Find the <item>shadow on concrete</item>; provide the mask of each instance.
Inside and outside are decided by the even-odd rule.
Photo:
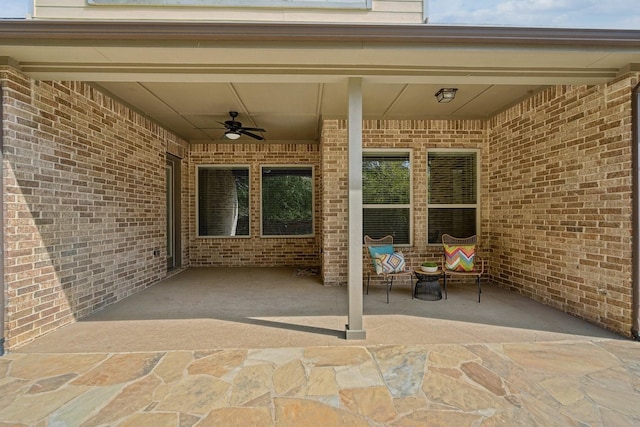
[[[477,303],[477,289],[473,282],[450,284],[448,300],[430,301],[412,299],[410,283],[398,282],[392,290],[390,304],[386,304],[386,291],[382,284],[372,284],[369,295],[364,295],[364,320],[367,340],[343,340],[348,311],[347,287],[322,287],[321,277],[291,268],[190,268],[84,319],[41,338],[20,349],[25,352],[64,352],[190,350],[222,348],[300,347],[330,345],[413,345],[433,343],[491,343],[577,339],[625,339],[616,334],[509,291],[490,285],[484,285],[482,303]]]

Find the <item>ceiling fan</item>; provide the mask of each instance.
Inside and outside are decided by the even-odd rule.
[[[230,111],[229,114],[232,120],[228,120],[223,123],[219,122],[217,123],[223,124],[227,130],[225,132],[225,137],[228,139],[236,140],[243,134],[258,140],[264,140],[264,137],[251,132],[253,131],[260,132],[266,132],[266,130],[261,128],[243,127],[241,122],[235,120],[239,113],[235,111]]]

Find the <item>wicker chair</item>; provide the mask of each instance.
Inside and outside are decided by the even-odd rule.
[[[476,279],[478,290],[478,301],[480,304],[481,292],[481,278],[485,267],[483,259],[478,256],[475,250],[477,243],[477,237],[476,235],[466,238],[457,238],[443,233],[442,239],[444,254],[442,258],[443,284],[445,295],[445,299],[447,299],[447,277],[467,278],[471,277]],[[454,247],[456,246],[474,246],[473,255],[474,257],[472,267],[469,265],[470,270],[466,271],[461,271],[449,268],[451,267],[447,261],[446,253],[447,253],[446,247]],[[464,254],[462,254],[462,261],[464,262],[468,260]]]
[[[368,296],[371,276],[373,274],[381,277],[386,285],[387,295],[387,303],[389,303],[389,294],[395,278],[402,277],[407,277],[411,287],[411,294],[413,300],[413,283],[411,270],[405,265],[404,270],[395,273],[377,272],[375,266],[376,260],[372,257],[370,248],[377,246],[393,246],[393,236],[389,235],[379,239],[375,239],[365,234],[364,239],[366,250],[370,263],[367,275],[367,280],[366,293]]]

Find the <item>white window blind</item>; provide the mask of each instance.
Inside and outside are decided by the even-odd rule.
[[[474,151],[464,151],[429,151],[428,159],[428,244],[440,244],[442,234],[447,234],[457,237],[465,238],[478,233],[479,212],[478,189],[478,153]]]

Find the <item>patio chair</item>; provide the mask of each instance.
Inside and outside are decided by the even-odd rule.
[[[374,274],[381,278],[386,285],[387,295],[387,305],[389,302],[389,294],[395,279],[399,277],[407,277],[411,287],[411,294],[413,300],[413,287],[412,274],[411,270],[407,267],[402,253],[395,251],[393,245],[393,236],[389,235],[379,239],[375,239],[365,234],[364,240],[371,263],[368,270],[366,293],[368,296],[370,282],[372,274]]]
[[[476,235],[466,238],[459,238],[451,236],[447,234],[442,234],[442,241],[444,253],[442,258],[443,284],[445,295],[445,299],[447,299],[447,278],[475,278],[478,289],[478,301],[480,304],[481,292],[481,277],[484,271],[484,260],[476,254],[477,237]]]

